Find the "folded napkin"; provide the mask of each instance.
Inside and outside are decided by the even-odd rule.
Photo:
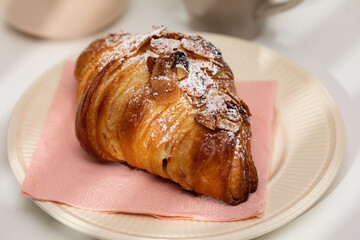
[[[217,200],[203,196],[198,196],[183,190],[177,184],[140,170],[132,169],[122,164],[116,163],[102,163],[91,158],[81,147],[75,136],[74,122],[77,105],[76,95],[77,85],[73,75],[74,69],[74,62],[65,62],[63,73],[44,128],[32,161],[27,171],[22,190],[23,194],[37,200],[52,201],[67,204],[79,208],[95,211],[130,213],[150,215],[161,218],[184,219],[211,221],[231,221],[261,216],[264,210],[267,180],[269,175],[272,141],[272,127],[275,86],[275,82],[236,82],[237,91],[240,97],[246,101],[252,113],[251,122],[253,134],[252,141],[252,154],[258,172],[259,182],[257,191],[249,196],[249,200],[237,206],[231,206]]]

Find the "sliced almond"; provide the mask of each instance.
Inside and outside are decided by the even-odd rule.
[[[177,73],[177,77],[179,81],[180,81],[187,77],[188,75],[187,69],[186,71],[183,67],[177,67],[176,69]]]
[[[150,81],[152,92],[152,94],[158,104],[167,104],[175,102],[180,98],[180,90],[177,84],[174,82],[170,80],[158,79],[151,79]]]

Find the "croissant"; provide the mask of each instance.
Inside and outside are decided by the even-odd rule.
[[[220,50],[201,36],[170,32],[164,27],[158,27],[148,34],[140,35],[121,32],[110,34],[91,43],[77,59],[75,73],[78,85],[78,106],[75,123],[76,135],[82,147],[91,155],[103,161],[126,163],[131,166],[171,180],[179,184],[183,189],[224,201],[229,204],[236,205],[247,200],[250,193],[256,191],[258,181],[256,168],[252,159],[250,142],[251,132],[249,118],[250,112],[246,104],[236,96],[232,72],[223,59]]]

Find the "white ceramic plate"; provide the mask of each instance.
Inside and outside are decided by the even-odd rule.
[[[266,209],[263,217],[243,221],[219,223],[182,220],[162,220],[151,217],[125,214],[112,214],[87,211],[56,203],[35,201],[39,206],[52,216],[67,225],[80,231],[101,239],[219,239],[246,239],[261,235],[277,228],[292,220],[311,206],[326,190],[334,178],[341,162],[344,148],[344,135],[343,124],[336,106],[331,98],[318,81],[301,68],[273,51],[235,38],[203,33],[202,35],[221,49],[225,59],[229,64],[238,80],[254,81],[259,80],[273,80],[278,81],[276,105],[276,119],[272,163],[271,176],[268,186]],[[42,76],[27,90],[18,103],[14,111],[9,125],[8,136],[8,151],[10,164],[18,180],[22,183],[39,139],[59,80],[63,64],[61,62]]]

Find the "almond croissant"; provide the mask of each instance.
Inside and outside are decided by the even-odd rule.
[[[114,33],[93,42],[78,58],[75,73],[78,84],[78,107],[76,119],[76,135],[83,148],[90,154],[103,161],[125,162],[132,166],[171,180],[181,185],[184,189],[215,198],[233,205],[246,201],[250,193],[256,191],[258,179],[256,169],[252,160],[250,140],[251,134],[249,119],[250,112],[246,104],[236,96],[232,72],[223,60],[220,50],[202,37],[167,31],[163,26],[146,35],[135,35],[127,33]]]

